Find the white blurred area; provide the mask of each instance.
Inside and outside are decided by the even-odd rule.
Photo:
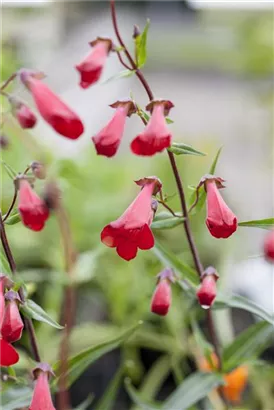
[[[222,59],[234,52],[241,40],[239,33],[240,22],[248,16],[251,21],[267,12],[272,13],[273,1],[192,1],[187,2],[186,12],[182,11],[182,2],[176,1],[165,8],[164,2],[146,2],[139,8],[125,1],[118,4],[118,15],[122,34],[130,42],[133,25],[137,22],[142,28],[148,16],[151,20],[148,51],[149,57],[145,72],[146,76],[157,96],[173,100],[175,107],[170,116],[175,122],[171,127],[176,141],[182,141],[206,152],[212,157],[220,146],[224,146],[221,160],[216,172],[227,180],[226,198],[241,220],[259,219],[274,216],[274,180],[273,107],[267,102],[273,90],[273,77],[267,74],[255,75],[240,70],[232,57],[222,65]],[[83,148],[90,147],[90,137],[100,130],[110,118],[112,110],[107,106],[120,98],[128,96],[131,89],[136,100],[145,106],[146,96],[134,77],[105,84],[106,80],[122,69],[114,55],[110,56],[101,81],[86,91],[78,87],[78,75],[74,67],[90,50],[88,43],[98,35],[113,35],[108,7],[104,2],[96,2],[3,1],[3,33],[14,40],[17,45],[19,57],[25,66],[39,69],[47,74],[46,82],[81,115],[84,121],[86,130],[84,136],[74,143],[56,135],[42,120],[33,133],[56,151],[56,156],[70,156],[79,154]],[[227,284],[231,289],[250,297],[274,313],[274,269],[260,256],[254,257],[262,247],[265,230],[242,228],[228,253],[227,270]],[[128,142],[141,128],[137,119],[132,118],[127,126],[122,148],[123,155],[129,155]],[[264,47],[264,41],[272,41],[262,27],[258,40],[247,59],[257,64],[256,57],[257,47]],[[23,5],[37,10],[24,14],[15,11]],[[242,261],[234,267],[230,260],[234,253]],[[230,20],[235,18],[239,27],[230,28]],[[192,63],[187,62],[184,56],[186,52]],[[24,98],[30,101],[29,96],[23,91]],[[225,14],[218,14],[222,9],[226,9]],[[213,57],[207,58],[208,49]],[[232,66],[229,71],[226,65]],[[247,51],[243,44],[243,52]]]

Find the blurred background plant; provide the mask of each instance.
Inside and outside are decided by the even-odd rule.
[[[111,111],[107,106],[131,90],[135,99],[143,105],[144,97],[135,78],[104,82],[120,69],[112,56],[101,83],[84,92],[78,89],[76,72],[72,69],[82,54],[88,51],[87,42],[111,27],[108,4],[104,2],[43,2],[30,5],[3,3],[3,30],[1,68],[2,81],[22,66],[40,69],[47,74],[49,83],[76,109],[86,123],[86,132],[79,142],[70,142],[52,133],[48,126],[41,122],[31,133],[21,130],[10,115],[3,115],[3,131],[9,140],[9,147],[1,150],[1,160],[10,165],[16,172],[23,171],[30,162],[38,160],[46,164],[50,174],[58,178],[79,256],[76,268],[77,310],[76,325],[72,333],[72,354],[120,336],[122,331],[141,319],[144,323],[133,336],[120,347],[92,364],[72,387],[73,407],[79,405],[90,394],[95,396],[90,409],[136,409],[123,388],[123,380],[127,375],[140,390],[142,400],[163,400],[194,370],[193,351],[197,343],[188,334],[194,316],[207,334],[202,312],[184,292],[174,287],[172,308],[166,319],[159,318],[150,313],[150,301],[155,285],[155,275],[164,267],[155,251],[140,252],[134,261],[127,263],[99,242],[102,227],[119,216],[136,194],[135,180],[146,175],[156,175],[162,180],[165,194],[171,196],[170,205],[179,211],[179,202],[169,164],[164,155],[146,159],[129,155],[128,142],[141,128],[137,118],[128,121],[125,141],[119,154],[109,161],[96,155],[90,139],[110,117]],[[171,115],[174,140],[188,143],[209,155],[203,157],[189,156],[178,157],[179,168],[190,200],[192,188],[208,170],[219,147],[224,144],[216,173],[228,180],[225,197],[241,221],[273,216],[273,91],[272,84],[273,62],[273,9],[199,8],[194,2],[119,2],[119,20],[129,42],[134,22],[144,26],[147,17],[151,18],[146,75],[157,94],[172,99],[176,107]],[[260,256],[265,231],[243,228],[225,243],[211,237],[205,228],[205,212],[201,211],[190,219],[204,266],[214,265],[220,274],[220,287],[226,293],[231,290],[248,296],[272,314],[273,304],[273,271]],[[65,282],[62,249],[54,215],[40,234],[28,231],[21,223],[6,227],[20,274],[32,298],[57,322],[60,318],[62,295]],[[240,409],[270,410],[274,404],[273,350],[264,350],[274,342],[269,335],[265,340],[261,337],[254,350],[246,353],[253,361],[249,386]],[[255,322],[254,316],[243,310],[217,310],[218,333],[224,346],[233,341],[233,337]],[[192,262],[182,225],[170,230],[155,230],[155,236],[162,246],[177,255],[178,259],[191,266]],[[36,329],[44,360],[53,363],[57,360],[60,331],[37,321]],[[1,167],[1,209],[7,210],[13,195],[13,182]],[[20,376],[29,364],[25,336],[20,342],[21,359],[15,369]],[[4,409],[21,408],[10,405],[12,395],[9,391],[9,396],[2,396]],[[211,409],[207,402],[190,408]],[[105,402],[100,400],[111,380],[113,384],[104,397]],[[27,99],[26,93],[21,88],[18,93]],[[258,360],[261,353],[268,364]],[[2,112],[8,109],[2,99]],[[22,396],[30,394],[26,386]]]

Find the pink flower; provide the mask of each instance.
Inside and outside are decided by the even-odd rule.
[[[26,71],[22,71],[21,78],[23,82],[31,92],[38,110],[46,122],[58,133],[70,139],[77,139],[84,131],[84,127],[81,120],[78,115],[67,106],[56,94],[52,92],[50,88],[37,78],[36,79],[35,74]]]
[[[274,230],[270,230],[272,231],[268,232],[265,238],[264,245],[264,252],[266,259],[270,262],[274,263]]]
[[[237,219],[235,215],[226,204],[223,199],[219,192],[215,179],[207,179],[205,183],[207,195],[207,213],[206,224],[212,236],[216,238],[227,238],[235,232],[237,228]]]
[[[98,81],[101,76],[103,68],[105,64],[108,55],[112,47],[112,42],[110,39],[102,38],[98,38],[89,44],[94,47],[93,49],[80,64],[76,65],[76,68],[80,74],[81,77],[79,85],[84,89],[88,88],[91,85]]]
[[[135,110],[134,104],[130,101],[118,101],[110,106],[116,108],[116,112],[111,120],[96,136],[92,137],[98,155],[104,155],[108,157],[114,156],[117,151],[121,141],[123,135],[126,119],[126,117],[131,115]]]
[[[106,246],[115,248],[119,256],[128,261],[136,257],[138,249],[147,250],[154,246],[154,238],[150,226],[153,219],[154,213],[151,207],[151,203],[154,187],[154,183],[147,183],[130,206],[126,210],[120,218],[106,226],[101,233],[101,240]]]
[[[33,190],[27,180],[21,178],[20,182],[19,197],[18,209],[24,225],[29,228],[35,231],[39,231],[43,229],[45,222],[49,216],[49,211],[45,203]]]
[[[29,107],[24,104],[20,104],[20,108],[19,106],[15,111],[15,114],[18,121],[20,125],[23,129],[29,129],[34,127],[37,121],[37,119],[34,113],[31,111]]]
[[[163,100],[163,101],[160,100],[151,102],[146,108],[153,111],[150,119],[145,128],[142,134],[140,134],[133,140],[131,144],[131,151],[137,155],[147,156],[151,156],[157,153],[162,151],[170,146],[172,137],[166,123],[165,116],[173,106],[171,102]]]
[[[164,316],[168,313],[171,303],[172,296],[171,287],[170,281],[167,279],[164,279],[160,280],[156,288],[152,298],[151,305],[151,312],[159,315]]]
[[[49,365],[41,364],[34,372],[37,377],[37,379],[34,390],[32,399],[29,410],[55,410],[52,400],[49,387],[49,377],[50,371],[46,370],[46,366]],[[45,370],[42,368],[45,367]]]
[[[5,296],[7,300],[5,310],[4,316],[1,328],[1,332],[2,336],[7,342],[12,343],[20,339],[22,334],[22,332],[24,325],[20,315],[17,302],[19,297],[16,291],[8,291]]]
[[[214,301],[216,297],[217,293],[217,288],[216,283],[219,277],[215,269],[216,268],[208,267],[203,274],[201,278],[201,283],[198,289],[196,294],[198,299],[201,306],[206,309],[210,308]]]
[[[0,339],[0,366],[2,366],[6,367],[11,366],[15,364],[19,361],[19,356],[18,354],[12,345],[5,340],[1,338]]]

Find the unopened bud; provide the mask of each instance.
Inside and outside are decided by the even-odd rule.
[[[139,27],[137,26],[139,25],[134,25],[133,32],[133,36],[132,34],[133,39],[135,39],[140,36],[141,32]]]
[[[10,143],[9,144],[9,140],[7,136],[3,134],[1,135],[0,136],[0,148],[4,150],[5,149],[7,149]]]
[[[46,170],[44,165],[39,162],[35,161],[31,163],[31,169],[35,177],[39,179],[45,179],[46,177]]]
[[[217,288],[216,283],[219,277],[214,267],[208,267],[203,273],[201,279],[201,283],[198,289],[196,294],[200,304],[204,309],[209,309],[212,305],[216,297],[217,293]]]

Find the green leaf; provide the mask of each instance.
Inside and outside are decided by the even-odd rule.
[[[193,147],[183,143],[179,143],[173,142],[175,143],[172,143],[171,147],[168,148],[169,151],[174,153],[176,155],[188,155],[205,156],[206,154],[193,148]]]
[[[252,227],[266,229],[270,229],[274,227],[274,218],[265,218],[267,219],[255,220],[240,222],[239,221],[238,226],[248,227]]]
[[[118,369],[118,370],[109,384],[103,396],[100,400],[94,410],[111,410],[113,407],[118,390],[121,384],[121,380],[123,375],[123,369],[122,367]]]
[[[5,224],[10,225],[14,225],[21,221],[21,218],[19,213],[15,213],[14,215],[9,216],[7,220],[6,219]]]
[[[155,217],[151,226],[152,229],[155,230],[170,229],[182,224],[185,219],[184,217],[178,217],[180,216],[174,217],[171,213],[167,212],[163,212],[161,213],[160,213]]]
[[[80,376],[92,363],[105,354],[119,347],[121,343],[128,339],[134,332],[143,322],[140,321],[117,337],[107,341],[91,347],[85,350],[70,358],[68,362],[68,376],[70,385],[76,381]],[[54,367],[54,371],[58,374],[59,363],[57,362]]]
[[[245,310],[263,319],[274,326],[274,315],[268,312],[251,300],[248,299],[243,296],[237,295],[225,295],[220,292],[219,291],[217,297],[213,306],[213,309],[233,308],[237,308]]]
[[[127,69],[125,70],[123,70],[118,73],[117,73],[106,80],[102,82],[102,84],[106,84],[114,80],[125,78],[128,78],[134,75],[135,74],[135,70],[131,70]]]
[[[15,410],[27,407],[28,408],[30,404],[32,398],[33,390],[27,387],[22,387],[20,388],[11,388],[4,392],[1,392],[0,397],[0,402],[3,407],[4,410]]]
[[[171,119],[172,118],[167,117],[165,119],[167,124],[171,124],[175,122]]]
[[[161,409],[161,405],[159,404],[151,404],[147,402],[142,398],[140,393],[133,387],[129,378],[128,377],[125,381],[125,387],[129,395],[133,402],[141,408],[145,410],[157,410]]]
[[[194,208],[192,209],[191,214],[194,214],[202,210],[204,206],[206,199],[206,194],[204,188],[202,187],[202,192],[199,192],[199,200],[198,201]],[[214,175],[215,171],[222,148],[222,146],[217,152],[209,171],[209,174]],[[196,198],[196,191],[192,193],[189,203],[190,203],[190,206],[195,202]],[[200,187],[199,191],[201,190],[201,188]]]
[[[63,327],[51,318],[49,316],[41,307],[32,300],[31,299],[27,299],[25,303],[22,307],[21,310],[24,315],[25,316],[33,319],[39,321],[46,323],[51,326],[58,329],[63,329]]]
[[[11,270],[7,259],[3,251],[2,246],[1,245],[0,252],[0,266],[1,272],[7,274],[11,274]]]
[[[193,335],[197,345],[199,348],[203,356],[207,357],[205,358],[210,358],[210,356],[213,350],[214,350],[212,345],[206,340],[204,335],[202,331],[200,329],[197,322],[194,317],[194,314],[193,317],[191,319],[191,325],[193,333]]]
[[[93,401],[94,400],[94,396],[93,395],[89,395],[86,400],[79,405],[73,410],[86,410]]]
[[[150,20],[148,19],[144,29],[142,33],[140,35],[135,38],[136,54],[137,63],[137,67],[140,68],[146,63],[147,55],[147,35],[150,23]]]
[[[200,283],[199,278],[195,270],[190,267],[186,264],[184,263],[173,253],[164,248],[165,247],[158,242],[156,242],[154,247],[153,250],[156,255],[163,264],[167,267],[172,267],[174,270],[180,274],[182,274],[183,278],[190,282],[190,284],[196,287]]]
[[[222,376],[218,374],[214,373],[205,373],[197,372],[186,378],[182,384],[173,392],[165,402],[162,409],[169,410],[173,409],[188,410],[191,406],[207,396],[213,389],[220,385],[224,383]]]
[[[16,171],[9,165],[3,160],[1,158],[1,162],[3,166],[9,177],[13,180],[17,175]]]
[[[226,372],[231,370],[242,363],[258,355],[265,347],[273,336],[274,334],[272,325],[265,321],[260,321],[241,333],[231,344],[224,349],[223,357],[224,365],[224,371]]]

